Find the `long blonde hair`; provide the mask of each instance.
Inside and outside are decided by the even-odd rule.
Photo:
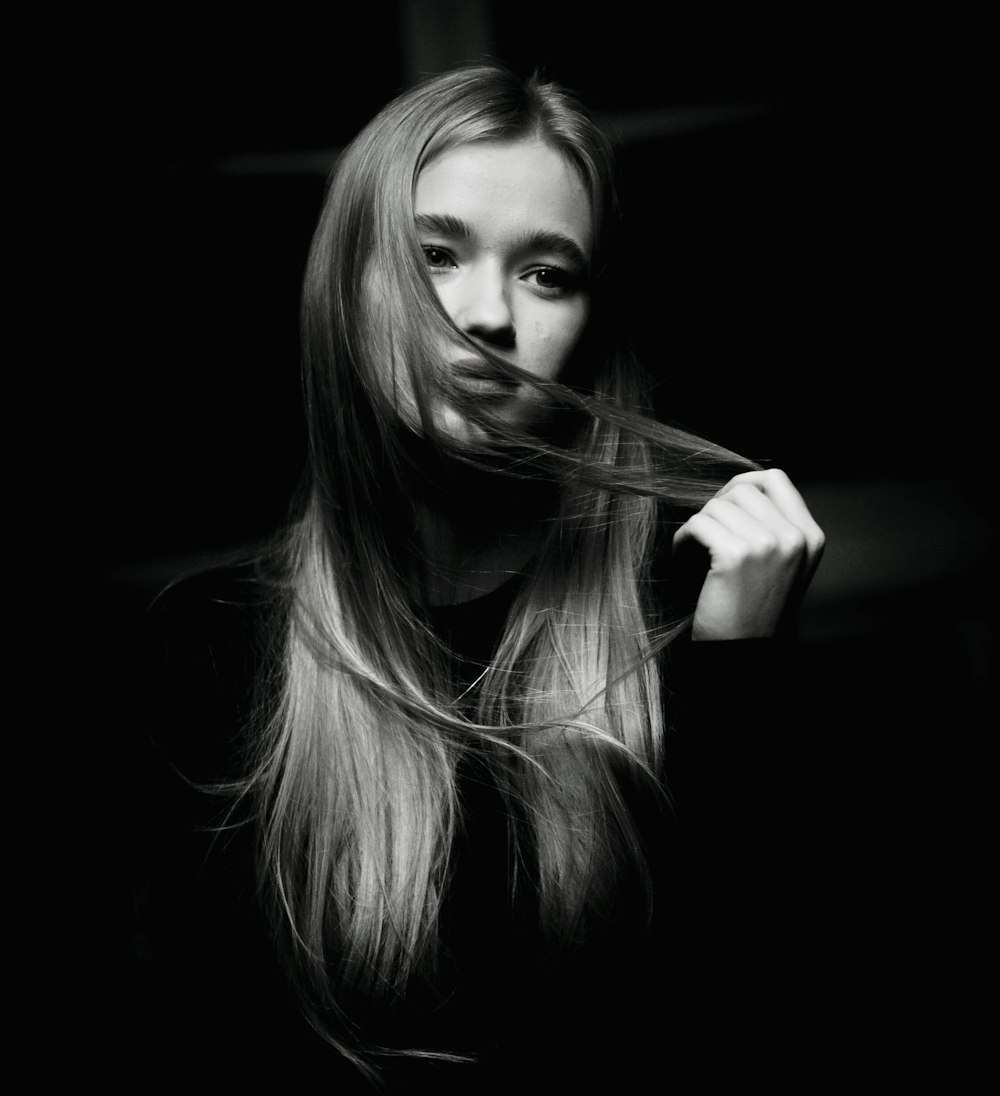
[[[439,918],[459,816],[455,767],[471,752],[484,759],[509,807],[511,844],[519,866],[511,886],[535,888],[542,928],[555,944],[573,945],[608,911],[620,876],[645,871],[641,842],[628,803],[630,785],[660,789],[664,736],[658,651],[683,628],[651,593],[650,570],[657,533],[665,520],[699,505],[745,461],[644,414],[643,378],[616,325],[611,154],[606,140],[565,90],[488,65],[433,78],[390,104],[344,152],[333,174],[306,272],[302,321],[310,470],[299,513],[283,545],[281,663],[273,702],[265,709],[249,786],[262,818],[261,875],[307,1012],[319,1030],[360,1063],[365,1059],[365,1033],[351,1032],[349,1001],[401,997],[414,977],[434,976]],[[567,156],[587,186],[596,220],[591,318],[583,349],[564,384],[535,382],[565,424],[555,436],[526,436],[487,421],[482,440],[456,451],[436,430],[429,408],[443,383],[434,362],[434,337],[462,338],[437,301],[414,230],[412,194],[421,167],[455,144],[537,135]],[[516,486],[518,478],[551,484],[553,500],[542,545],[512,604],[494,659],[473,690],[458,698],[447,650],[420,609],[424,591],[411,499],[421,490],[421,469],[413,457],[414,436],[444,459],[474,465]],[[386,369],[403,375],[420,422],[405,422]]]

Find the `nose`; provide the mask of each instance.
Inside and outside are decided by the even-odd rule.
[[[515,343],[515,326],[505,283],[501,270],[489,263],[481,265],[468,273],[453,319],[465,333],[488,344],[503,348],[512,348]]]

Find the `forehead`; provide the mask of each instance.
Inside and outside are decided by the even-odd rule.
[[[414,194],[414,210],[417,215],[450,215],[469,224],[483,244],[501,246],[505,241],[537,232],[556,232],[573,239],[587,256],[592,250],[592,211],[590,197],[577,170],[559,151],[537,138],[506,142],[482,142],[459,145],[439,155],[419,173]]]

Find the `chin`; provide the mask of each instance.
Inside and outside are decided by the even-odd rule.
[[[469,410],[447,404],[435,410],[434,419],[436,427],[444,438],[459,444],[489,443],[493,439],[521,435],[540,441],[552,441],[552,430],[560,415],[544,400],[521,394],[507,396],[474,401]]]

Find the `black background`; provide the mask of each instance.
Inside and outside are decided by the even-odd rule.
[[[853,953],[853,1049],[888,1039],[895,1053],[920,1063],[946,1027],[974,1041],[975,1020],[947,1003],[963,993],[976,946],[961,926],[978,920],[978,833],[988,807],[977,756],[994,716],[996,594],[992,491],[987,455],[994,405],[981,376],[991,363],[977,329],[986,297],[979,275],[982,128],[964,82],[976,30],[858,16],[618,4],[597,16],[518,2],[404,4],[395,0],[298,20],[146,13],[141,20],[81,27],[80,47],[60,69],[60,144],[47,216],[57,241],[43,255],[45,301],[74,319],[65,354],[72,428],[57,487],[74,500],[63,565],[98,594],[87,674],[98,695],[114,680],[114,652],[127,644],[136,608],[192,561],[263,535],[280,523],[303,461],[296,327],[300,276],[325,185],[322,165],[417,74],[489,55],[527,73],[538,64],[618,128],[633,333],[667,416],[725,445],[790,471],[828,534],[828,551],[801,614],[802,680],[763,683],[751,706],[795,704],[829,769],[823,784],[839,788],[829,832],[842,834],[833,901],[843,954]]]
[[[92,498],[103,558],[111,566],[227,544],[265,531],[279,521],[303,459],[298,389],[297,305],[302,266],[323,193],[323,165],[429,61],[441,66],[489,54],[524,72],[540,66],[628,136],[619,145],[633,333],[667,416],[751,457],[785,466],[797,481],[949,476],[966,482],[982,474],[986,409],[970,392],[974,370],[968,330],[954,312],[968,276],[948,250],[966,211],[956,201],[962,132],[927,72],[908,71],[914,52],[901,29],[812,18],[667,8],[657,21],[643,5],[618,5],[615,18],[589,19],[524,3],[377,3],[307,22],[149,25],[117,55],[97,53],[88,81],[95,146],[85,165],[93,240],[79,257],[84,294],[99,269],[103,290],[86,317],[101,357],[92,383],[101,395],[93,437],[100,455]]]

